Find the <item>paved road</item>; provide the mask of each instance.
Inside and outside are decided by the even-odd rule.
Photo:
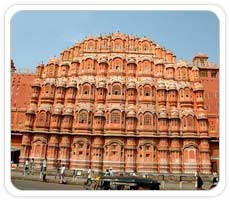
[[[53,183],[46,183],[39,181],[34,181],[18,179],[12,179],[12,183],[13,183],[15,187],[21,190],[86,190],[86,187],[83,185],[77,185]],[[194,182],[190,183],[183,183],[180,187],[179,183],[167,183],[163,184],[161,181],[161,190],[196,190]],[[210,184],[207,184],[203,186],[203,189],[208,189],[210,188]]]
[[[57,183],[46,183],[34,181],[22,180],[13,179],[12,182],[15,187],[21,190],[85,190],[85,188],[83,186],[77,185],[59,184]]]

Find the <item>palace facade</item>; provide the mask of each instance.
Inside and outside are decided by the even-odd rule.
[[[181,60],[177,60],[174,54],[145,37],[141,38],[121,33],[97,37],[90,37],[68,49],[64,50],[58,58],[51,58],[46,65],[42,64],[37,66],[35,75],[30,80],[26,94],[18,93],[21,99],[30,101],[21,114],[21,118],[17,118],[21,108],[12,107],[12,143],[16,146],[20,144],[20,165],[24,164],[26,158],[34,158],[36,165],[40,166],[42,159],[47,158],[49,168],[55,168],[58,159],[70,169],[86,169],[90,167],[97,172],[101,172],[111,167],[117,172],[158,173],[193,173],[198,172],[209,175],[213,170],[218,171],[219,161],[219,130],[218,126],[219,112],[218,105],[219,77],[219,67],[209,64],[207,54],[196,54],[191,63]],[[23,121],[23,125],[19,128],[18,120]],[[15,80],[22,76],[14,73]],[[207,96],[216,93],[213,98]],[[12,98],[18,102],[20,98]],[[26,98],[29,94],[30,100]]]

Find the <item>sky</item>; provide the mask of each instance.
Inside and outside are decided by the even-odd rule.
[[[42,62],[46,64],[50,58],[54,56],[58,57],[63,50],[71,47],[77,42],[83,41],[85,37],[94,35],[98,36],[119,31],[127,34],[131,34],[140,37],[146,36],[168,50],[172,51],[177,57],[177,59],[184,59],[190,61],[196,53],[206,53],[209,57],[209,61],[219,64],[219,22],[217,16],[213,13],[209,11],[19,11],[11,18],[11,57],[14,61],[15,65],[17,69],[34,69],[38,64]]]

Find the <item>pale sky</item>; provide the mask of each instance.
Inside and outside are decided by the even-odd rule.
[[[20,11],[13,16],[11,20],[11,56],[17,68],[35,68],[38,64],[42,62],[46,64],[50,57],[57,56],[65,49],[73,46],[77,42],[81,41],[87,36],[93,35],[100,36],[100,34],[111,33],[119,31],[128,34],[136,35],[140,37],[146,36],[157,43],[174,53],[178,60],[182,58],[191,61],[194,55],[199,52],[209,55],[209,61],[219,64],[219,22],[216,15],[208,11]]]

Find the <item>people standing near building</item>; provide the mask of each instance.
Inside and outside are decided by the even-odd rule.
[[[61,165],[61,160],[58,160],[56,163],[56,172],[55,179],[58,179],[56,178],[60,179],[60,175]]]
[[[197,190],[202,190],[203,182],[203,181],[199,174],[197,176]]]
[[[43,167],[43,163],[40,163],[40,179],[42,179]]]
[[[42,167],[43,165],[43,171],[46,171],[47,169],[47,162],[46,157],[43,161]]]
[[[32,175],[34,174],[34,170],[35,164],[34,159],[33,157],[30,165],[30,171]]]
[[[29,159],[27,158],[25,162],[24,169],[24,176],[29,174]]]
[[[47,174],[46,169],[43,169],[42,174],[42,180],[43,182],[47,182],[46,176]]]
[[[108,170],[107,168],[104,176],[110,176],[109,168]]]
[[[213,183],[211,187],[212,188],[216,187],[218,183],[219,179],[216,172],[213,172]]]
[[[60,170],[60,182],[61,184],[65,184],[66,182],[64,177],[65,175],[65,166],[63,163],[62,166]]]
[[[113,170],[112,167],[110,167],[109,172],[109,176],[114,176]]]
[[[91,169],[92,168],[89,168],[87,174],[87,180],[86,185],[90,185],[92,182],[92,173],[93,173]]]

